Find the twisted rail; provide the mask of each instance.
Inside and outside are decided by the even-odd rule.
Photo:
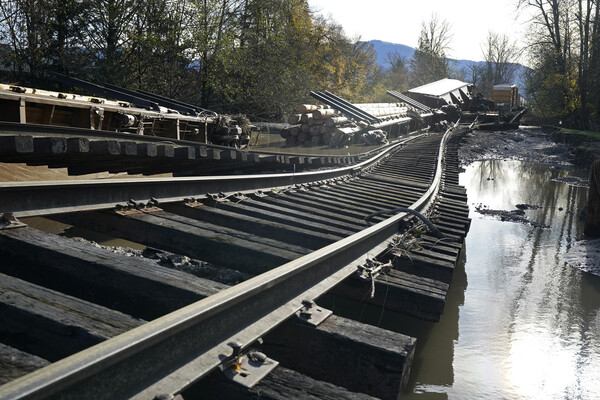
[[[121,398],[150,399],[162,395],[172,396],[179,393],[220,365],[222,357],[231,353],[228,343],[235,341],[245,348],[303,307],[303,301],[315,299],[352,274],[368,255],[375,255],[386,249],[390,240],[398,232],[399,222],[408,214],[400,213],[392,217],[344,239],[141,326],[16,380],[4,386],[0,395],[1,399],[28,399],[52,397],[68,398],[110,399]],[[32,215],[40,203],[35,200],[35,196],[54,196],[63,189],[40,185],[31,192],[21,191],[17,199],[7,199],[7,193],[19,193],[17,183],[0,187],[1,198],[0,209],[12,210],[21,215]],[[105,207],[130,198],[122,193],[100,196],[107,187],[120,185],[124,188],[135,182],[78,183],[78,187],[94,192],[98,197],[86,202],[70,203],[73,194],[66,195],[61,201],[66,201],[70,210],[75,208],[86,209]],[[167,185],[164,196],[159,194],[161,201],[210,192],[204,185],[210,185],[211,179],[203,179],[201,183],[186,178],[177,180],[177,185],[169,186],[167,181],[154,181],[153,188]],[[419,211],[425,210],[435,198],[441,182],[444,150],[450,131],[443,136],[438,154],[436,172],[431,187],[409,208]],[[294,174],[295,183],[332,177],[333,172]],[[149,198],[141,194],[149,188],[141,184],[134,191],[139,198]],[[63,206],[44,207],[42,213],[64,211]],[[289,173],[276,177],[276,185],[290,181]],[[347,173],[366,166],[366,162],[360,165],[343,169]],[[258,185],[266,178],[256,177],[253,185]],[[243,190],[255,190],[253,186]],[[236,178],[231,178],[231,186]]]

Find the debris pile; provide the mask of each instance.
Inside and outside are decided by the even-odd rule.
[[[383,144],[384,145],[389,143],[387,139],[387,133],[382,130],[378,129],[376,130],[372,130],[362,134],[361,139],[364,143],[370,146],[379,145]]]

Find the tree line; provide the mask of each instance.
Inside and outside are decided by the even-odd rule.
[[[533,13],[529,26],[528,59],[531,67],[526,82],[526,88],[537,111],[542,118],[561,124],[581,129],[593,129],[600,130],[600,0],[517,0],[520,9]]]
[[[211,109],[247,113],[257,118],[277,118],[300,102],[306,102],[309,91],[315,88],[330,90],[355,97],[368,92],[365,88],[371,83],[376,71],[374,52],[368,44],[348,38],[340,25],[311,12],[305,0],[1,0],[0,5],[0,58],[11,71],[6,79],[39,86],[49,85],[49,78],[56,72],[100,83],[108,83],[132,89],[142,89],[189,102]]]
[[[300,103],[310,101],[309,90],[329,90],[353,102],[391,101],[385,93],[388,89],[401,91],[447,77],[473,82],[485,96],[490,96],[493,84],[514,83],[519,60],[526,58],[529,65],[525,89],[537,114],[545,120],[585,128],[598,124],[600,112],[600,45],[599,0],[515,0],[516,6],[533,14],[528,49],[519,49],[507,36],[490,31],[480,44],[484,62],[457,71],[448,60],[452,39],[451,25],[434,13],[428,21],[423,21],[417,48],[409,61],[396,54],[388,54],[388,67],[381,69],[375,64],[375,53],[369,44],[347,36],[339,24],[312,11],[305,0],[1,0],[0,5],[0,59],[3,63],[4,75],[2,79],[52,89],[52,73],[57,72],[99,83],[108,83],[132,89],[143,89],[221,112],[245,113],[256,119],[280,120]]]

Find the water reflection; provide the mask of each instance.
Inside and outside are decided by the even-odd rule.
[[[466,242],[466,270],[468,286],[459,283],[459,290],[464,290],[464,300],[456,308],[457,322],[450,324],[442,323],[448,312],[454,313],[450,298],[442,322],[433,325],[427,335],[418,338],[420,348],[432,346],[431,350],[421,349],[421,358],[413,371],[411,391],[405,398],[434,399],[477,399],[481,398],[506,399],[587,399],[600,398],[600,279],[565,265],[562,257],[573,241],[582,237],[582,224],[576,216],[587,199],[587,190],[552,181],[569,173],[563,171],[551,170],[534,164],[514,161],[482,161],[469,166],[461,176],[461,183],[467,187],[473,221]],[[542,206],[538,209],[525,211],[530,220],[546,224],[549,229],[540,229],[529,225],[495,220],[473,212],[474,205],[483,204],[492,209],[510,210],[523,203]],[[438,365],[448,366],[447,355],[453,356],[451,371],[438,372]],[[453,350],[438,351],[445,345],[452,346]]]

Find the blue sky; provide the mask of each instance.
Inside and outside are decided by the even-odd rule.
[[[360,36],[361,40],[369,40],[376,39],[416,47],[421,27],[421,22],[429,20],[433,12],[450,23],[453,37],[448,57],[481,61],[481,44],[485,39],[489,30],[506,34],[522,45],[521,39],[525,34],[526,17],[516,13],[516,0],[421,0],[417,1],[395,0],[307,0],[313,10],[320,11],[323,15],[331,17],[343,26],[347,34],[352,37]]]

